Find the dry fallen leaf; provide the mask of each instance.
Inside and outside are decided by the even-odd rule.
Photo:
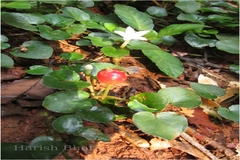
[[[200,74],[198,78],[198,83],[205,84],[209,84],[213,85],[218,86],[217,82],[212,79],[208,77],[203,75],[204,74]]]

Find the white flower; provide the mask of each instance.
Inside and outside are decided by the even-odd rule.
[[[124,42],[125,41],[121,46],[121,48],[124,48],[130,41],[131,40],[148,40],[144,37],[141,37],[144,35],[148,33],[149,31],[150,30],[136,32],[132,27],[129,26],[127,27],[125,32],[119,31],[113,31],[123,37]]]
[[[119,31],[113,31],[116,33],[122,36],[125,41],[130,40],[147,40],[146,38],[142,37],[144,35],[148,33],[149,31],[150,30],[144,31],[142,31],[136,32],[132,27],[128,26],[125,32]]]

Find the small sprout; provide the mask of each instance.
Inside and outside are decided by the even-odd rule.
[[[102,99],[105,99],[112,85],[117,83],[121,83],[125,81],[126,81],[127,77],[126,73],[125,72],[118,69],[114,69],[114,68],[112,69],[105,69],[98,72],[97,77],[100,82],[108,84],[105,90],[103,96],[102,94]]]

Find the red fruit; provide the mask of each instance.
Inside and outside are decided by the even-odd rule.
[[[97,77],[99,81],[107,84],[112,84],[124,82],[127,78],[127,76],[124,71],[122,71],[117,69],[111,68],[113,69],[105,69],[98,72]]]

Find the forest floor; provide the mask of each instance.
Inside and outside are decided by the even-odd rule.
[[[239,159],[239,124],[233,122],[226,119],[219,120],[205,113],[203,107],[204,104],[208,108],[215,107],[214,102],[203,99],[203,105],[197,108],[190,110],[179,108],[169,105],[165,110],[173,111],[183,114],[187,117],[189,124],[187,131],[182,135],[171,141],[167,141],[160,138],[145,134],[136,128],[130,119],[123,120],[114,122],[120,127],[117,131],[113,125],[85,122],[85,125],[93,126],[110,136],[111,142],[98,142],[92,141],[88,146],[80,147],[66,147],[67,154],[74,159],[98,160],[123,159],[155,160],[160,159],[213,159],[208,154],[209,151],[215,158],[222,159]],[[26,74],[26,70],[32,65],[38,64],[52,67],[54,69],[58,69],[58,66],[67,62],[61,61],[59,54],[66,52],[76,52],[84,55],[88,60],[98,59],[98,62],[112,62],[112,60],[103,56],[97,49],[82,48],[74,45],[77,40],[79,35],[65,41],[46,41],[54,48],[54,53],[50,59],[46,60],[32,60],[14,57],[15,63],[14,68],[1,70],[1,111],[2,115],[1,124],[1,142],[29,142],[36,137],[42,135],[48,135],[49,131],[46,125],[47,117],[42,115],[46,112],[51,116],[51,112],[42,107],[42,103],[45,97],[56,91],[42,85],[41,76],[33,76]],[[188,87],[190,82],[197,82],[201,76],[201,81],[214,81],[220,87],[228,91],[228,97],[219,100],[221,106],[227,107],[233,104],[238,104],[239,98],[234,98],[234,94],[238,94],[239,79],[238,75],[233,73],[228,70],[229,65],[233,62],[238,61],[238,56],[227,54],[222,52],[211,54],[211,49],[205,50],[205,54],[198,50],[192,48],[183,42],[179,42],[171,48],[172,54],[179,57],[182,61],[185,69],[183,74],[175,79],[169,77],[165,75],[147,58],[137,52],[123,58],[119,65],[127,70],[128,74],[128,78],[125,83],[114,85],[110,94],[124,95],[129,96],[144,92],[155,92],[164,87],[171,87],[175,86]],[[14,29],[6,25],[2,29],[5,35],[9,37],[9,42],[12,47],[18,47],[25,41],[30,39],[19,29]],[[150,146],[146,148],[140,147],[135,137],[145,139]],[[104,85],[97,83],[94,90],[100,90]],[[195,143],[206,149],[201,151],[194,146]],[[66,159],[61,154],[54,159]],[[190,137],[192,141],[187,141],[186,134]],[[8,49],[3,51],[8,55]],[[204,67],[199,67],[199,64],[204,64]],[[163,45],[162,48],[168,50]]]

